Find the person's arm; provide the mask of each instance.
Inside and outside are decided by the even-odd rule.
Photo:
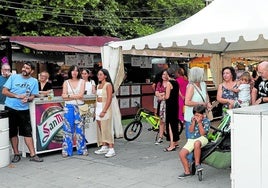
[[[96,92],[96,85],[94,80],[91,80],[92,84],[92,93],[95,94]]]
[[[167,84],[165,94],[163,97],[163,100],[165,100],[169,99],[171,90],[172,89],[172,85],[168,80]]]
[[[2,94],[8,97],[13,98],[17,98],[22,99],[26,96],[24,95],[18,95],[14,93],[10,92],[10,90],[8,88],[4,87],[3,86],[2,93]]]
[[[189,127],[189,132],[192,132],[190,133],[194,132],[194,128],[195,128],[196,121],[195,117],[192,117],[190,126]]]
[[[70,99],[70,95],[68,94],[68,90],[67,83],[68,85],[67,81],[68,81],[67,79],[65,82],[64,80],[62,91],[62,97],[63,99],[68,101],[69,100],[73,100],[71,99]]]

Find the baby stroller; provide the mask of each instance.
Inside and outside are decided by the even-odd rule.
[[[230,114],[225,114],[218,127],[215,127],[211,126],[212,132],[208,132],[208,137],[209,143],[201,149],[201,156],[200,163],[204,162],[208,164],[217,168],[222,168],[226,167],[226,165],[230,166],[231,160],[231,150],[230,129]],[[193,162],[191,164],[191,172],[194,176],[196,172],[194,160],[194,156],[193,158]],[[197,173],[199,181],[202,181],[203,177],[202,170],[201,171],[197,171]],[[224,163],[226,164],[219,164],[223,162],[221,161],[227,161]],[[211,161],[207,160],[209,158],[213,159]],[[226,158],[223,160],[223,156],[224,157]],[[222,155],[225,154],[227,155]]]

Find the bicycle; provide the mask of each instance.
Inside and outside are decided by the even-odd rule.
[[[136,139],[141,133],[143,125],[142,122],[143,119],[147,121],[146,122],[150,124],[151,126],[152,127],[148,128],[148,131],[152,131],[152,130],[157,132],[155,139],[156,142],[159,132],[160,119],[159,117],[154,115],[154,113],[147,109],[141,107],[139,103],[137,102],[135,102],[138,109],[133,121],[129,123],[126,127],[124,131],[124,138],[129,141],[132,141]],[[183,125],[181,123],[179,126],[179,135],[180,135],[183,129]]]

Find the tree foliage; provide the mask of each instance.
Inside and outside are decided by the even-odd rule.
[[[115,0],[23,0],[19,1],[11,0],[0,0],[0,13],[1,35],[19,35],[42,36],[73,36],[84,35],[89,36],[93,35],[102,36],[113,36],[125,39],[133,38],[147,35],[167,28],[189,17],[203,8],[205,4],[203,0]]]

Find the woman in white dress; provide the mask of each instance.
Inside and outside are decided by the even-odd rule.
[[[87,69],[82,69],[81,73],[83,81],[84,79],[85,81],[85,94],[88,95],[95,94],[96,92],[96,84],[94,80],[92,79],[91,78],[91,71]]]

